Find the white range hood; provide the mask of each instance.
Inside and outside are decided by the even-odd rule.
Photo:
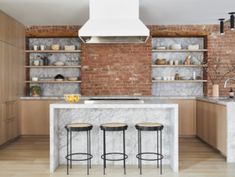
[[[149,29],[143,24],[139,18],[139,0],[90,0],[89,13],[89,19],[82,27],[79,31],[78,34],[81,40],[85,43],[142,43],[146,42],[149,36]]]

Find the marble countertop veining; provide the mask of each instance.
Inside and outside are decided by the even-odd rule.
[[[229,103],[235,103],[235,99],[231,99],[227,97],[188,97],[175,97],[171,96],[165,97],[147,96],[81,96],[81,102],[80,100],[79,104],[84,104],[84,101],[82,100],[86,100],[90,98],[101,98],[105,99],[110,98],[120,98],[136,98],[144,100],[146,103],[146,101],[151,104],[163,104],[168,102],[169,104],[169,100],[180,99],[195,99],[197,100],[209,102],[217,104],[226,105]],[[20,97],[21,100],[57,100],[61,101],[64,100],[64,97]]]

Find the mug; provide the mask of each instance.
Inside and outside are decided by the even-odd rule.
[[[45,50],[45,45],[40,45],[40,49],[42,50]]]
[[[38,50],[38,46],[36,45],[34,45],[33,48],[35,51]]]

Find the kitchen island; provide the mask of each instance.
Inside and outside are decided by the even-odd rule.
[[[164,154],[163,164],[169,165],[174,172],[178,172],[178,104],[169,104],[153,99],[143,99],[143,102],[115,101],[107,103],[107,102],[95,104],[88,103],[83,100],[76,104],[70,104],[63,102],[50,105],[50,172],[53,173],[59,165],[66,164],[65,156],[66,154],[66,131],[64,127],[67,123],[82,122],[92,123],[93,127],[91,134],[91,142],[92,144],[91,151],[93,155],[92,164],[98,165],[102,165],[102,160],[100,157],[102,153],[102,132],[99,127],[101,124],[109,122],[122,122],[128,124],[128,129],[126,132],[126,152],[128,156],[127,165],[136,165],[137,161],[136,157],[137,151],[137,132],[135,128],[136,123],[147,121],[150,122],[158,122],[164,125],[163,136],[163,156]],[[121,134],[117,132],[107,135],[107,151],[117,151],[122,149],[121,139]],[[142,139],[142,146],[143,151],[152,151],[156,149],[156,135],[152,132],[144,132]],[[74,133],[73,140],[73,144],[74,150],[82,151],[86,152],[86,140],[85,133]],[[118,165],[122,162],[109,162],[108,164]],[[156,162],[146,162],[142,161],[146,164],[156,164]]]

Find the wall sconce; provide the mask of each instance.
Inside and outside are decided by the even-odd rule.
[[[224,35],[224,20],[226,19],[222,18],[221,18],[217,20],[221,21],[220,22],[220,34],[223,35]]]
[[[232,12],[228,13],[230,16],[230,29],[233,30],[234,30],[234,16],[235,12]]]

